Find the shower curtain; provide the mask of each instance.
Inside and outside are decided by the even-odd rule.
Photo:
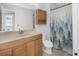
[[[72,53],[69,51],[72,51],[72,6],[71,5],[67,5],[69,6],[62,7],[58,9],[54,10],[51,11],[51,19],[50,23],[51,35],[51,40],[54,46],[54,48],[59,49],[61,49],[68,50],[66,51]]]

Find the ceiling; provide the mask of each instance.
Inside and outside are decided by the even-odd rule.
[[[69,3],[51,3],[50,5],[50,9],[54,9],[61,6],[68,4]]]
[[[15,5],[21,7],[22,7],[34,10],[38,5],[42,5],[42,6],[47,4],[45,3],[10,3],[8,4]],[[64,5],[69,4],[67,3],[46,3],[50,5],[50,9],[53,9],[61,6]],[[45,5],[45,7],[46,7],[46,6]]]
[[[8,4],[17,6],[25,8],[34,10],[35,9],[35,5],[32,3],[8,3]]]

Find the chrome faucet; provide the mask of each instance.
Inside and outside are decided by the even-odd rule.
[[[18,23],[17,26],[19,29],[18,33],[20,34],[24,34],[24,31],[20,28],[22,28]]]
[[[19,30],[19,34],[24,34],[24,31],[20,29]]]

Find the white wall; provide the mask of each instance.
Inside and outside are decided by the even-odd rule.
[[[78,48],[77,46],[78,52],[78,56],[79,54],[79,2],[77,5],[77,18],[78,16],[77,21],[77,28],[78,26],[77,32],[77,37],[78,35],[77,40],[78,45],[77,43]]]
[[[8,3],[11,5],[22,7],[28,9],[34,10],[35,9],[34,2],[33,4],[31,3]]]
[[[77,53],[78,53],[79,56],[79,3],[73,3],[73,51],[74,53],[72,54]]]
[[[78,53],[79,56],[79,44],[78,41],[79,43],[78,37],[79,39],[78,34],[79,31],[77,30],[79,29],[78,25],[79,21],[78,20],[79,16],[78,18],[79,11],[78,10],[79,4],[73,3],[72,6],[72,13],[73,19],[72,17],[73,25],[73,56],[74,54],[74,53]]]
[[[17,25],[21,26],[23,29],[33,29],[33,10],[21,7],[14,5],[7,4],[3,3],[5,4],[0,4],[1,7],[5,9],[8,9],[16,11],[15,12],[15,30],[19,30],[18,29]]]
[[[47,24],[41,24],[37,25],[36,23],[35,27],[37,28],[34,28],[38,31],[41,31],[43,34],[43,40],[48,39],[46,40],[50,40],[50,4],[44,3],[39,3],[38,6],[38,8],[42,9],[47,11]]]
[[[73,3],[72,6],[72,13],[73,19],[72,17],[73,21],[73,56],[75,52],[76,53],[79,55],[79,3]]]
[[[79,3],[75,5],[77,5],[77,29],[78,27],[77,32],[77,41],[78,45],[77,43],[78,48],[77,46],[78,52],[78,56],[79,54]]]

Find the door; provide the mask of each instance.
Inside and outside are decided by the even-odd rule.
[[[30,56],[34,56],[35,54],[35,46],[34,41],[31,41],[27,43],[26,46],[26,48],[27,52],[26,50],[27,54],[25,55]]]
[[[13,56],[25,56],[26,55],[25,44],[21,44],[23,45],[20,45],[13,47]]]
[[[42,56],[43,51],[42,48],[43,44],[42,46],[42,40],[41,39],[37,39],[36,41],[35,39],[35,55],[38,56]]]

